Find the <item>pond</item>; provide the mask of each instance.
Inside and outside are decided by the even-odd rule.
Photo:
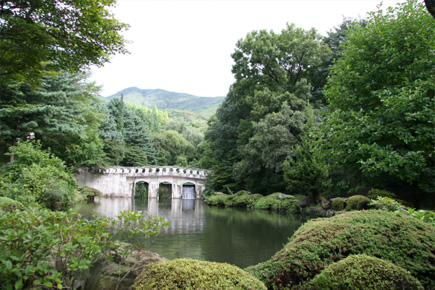
[[[150,250],[168,259],[186,258],[229,263],[243,268],[267,260],[287,243],[289,237],[299,228],[303,221],[299,216],[288,215],[259,210],[252,211],[234,208],[220,208],[207,206],[202,200],[172,199],[156,199],[100,198],[93,203],[81,204],[76,208],[80,213],[85,214],[97,211],[99,215],[114,217],[122,210],[127,209],[147,212],[152,215],[166,217],[170,224],[156,239],[155,243]]]

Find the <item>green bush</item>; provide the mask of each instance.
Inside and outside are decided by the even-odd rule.
[[[331,206],[334,211],[342,211],[344,208],[344,202],[342,198],[334,198],[332,202],[332,205]]]
[[[265,283],[268,288],[293,288],[313,278],[323,269],[329,265],[345,258],[350,255],[363,254],[374,256],[389,261],[407,270],[422,283],[426,289],[435,289],[435,227],[414,218],[385,211],[373,210],[354,211],[331,217],[310,220],[297,230],[283,249],[276,253],[270,260],[248,268],[247,271]]]
[[[0,196],[0,210],[6,211],[10,211],[11,212],[15,210],[24,210],[24,206],[19,202],[9,198]]]
[[[248,289],[257,290],[266,289],[263,283],[238,267],[229,264],[203,261],[188,259],[175,259],[156,263],[152,263],[144,267],[140,275],[136,279],[132,289],[141,290],[152,290],[157,289],[161,290],[168,289],[184,289],[188,290],[199,289],[230,289],[237,290]]]
[[[399,202],[391,198],[387,197],[378,196],[376,200],[372,200],[369,205],[371,206],[375,206],[376,209],[391,211],[393,212],[401,210],[403,207],[403,205]]]
[[[102,196],[102,192],[94,188],[92,188],[88,186],[80,186],[78,189],[79,193],[84,196],[88,198],[90,197],[101,196]]]
[[[0,289],[21,289],[25,286],[27,287],[38,286],[38,289],[65,288],[72,288],[76,279],[98,259],[104,255],[115,253],[125,257],[134,245],[121,247],[119,242],[113,240],[113,237],[128,236],[130,241],[139,240],[142,246],[145,241],[151,240],[154,235],[160,233],[160,228],[166,224],[162,219],[154,217],[147,217],[137,212],[124,211],[115,219],[103,217],[90,220],[83,219],[76,211],[62,212],[56,212],[45,209],[29,209],[22,211],[0,211],[0,235],[1,239],[0,248]]]
[[[359,210],[361,206],[362,203],[370,203],[370,199],[365,196],[361,195],[355,195],[350,197],[349,197],[346,202],[346,210]]]
[[[395,197],[397,196],[393,193],[386,190],[384,190],[372,188],[368,193],[368,196],[366,196],[370,199],[376,199],[380,196],[381,197],[387,197],[393,199],[397,198]]]
[[[367,289],[388,290],[394,289],[411,290],[424,290],[420,282],[406,270],[388,261],[365,255],[354,255],[332,264],[303,287],[304,290],[355,290]]]
[[[215,206],[228,206],[228,204],[230,204],[229,200],[231,197],[230,195],[224,194],[216,194],[218,195],[213,195],[206,198],[205,201],[208,205]]]
[[[278,196],[283,193],[274,193],[263,197],[257,200],[253,205],[255,209],[266,210],[271,210],[279,212],[287,212],[295,214],[300,213],[301,209],[298,203],[296,198],[285,198],[279,199]]]
[[[81,198],[77,193],[77,183],[73,175],[67,168],[63,161],[58,158],[51,155],[48,151],[42,150],[40,143],[23,142],[11,148],[11,154],[14,154],[14,161],[3,166],[3,170],[5,174],[0,182],[0,196],[7,197],[18,201],[25,205],[33,205],[38,204],[48,208],[56,208],[59,204],[66,206]]]
[[[233,204],[235,207],[239,207],[250,208],[253,206],[256,201],[263,197],[261,194],[251,194],[245,193],[243,194],[237,194],[232,198],[233,200]]]

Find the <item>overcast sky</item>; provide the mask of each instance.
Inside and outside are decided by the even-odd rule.
[[[249,31],[265,29],[279,32],[286,27],[286,23],[293,23],[305,29],[316,28],[319,33],[323,35],[342,22],[343,17],[365,18],[368,11],[375,11],[381,0],[349,1],[307,0],[303,1],[289,0],[274,1],[230,0],[209,1],[205,0],[187,1],[183,0],[173,1],[161,0],[157,1],[145,0],[118,0],[118,4],[114,11],[116,18],[130,25],[130,29],[124,33],[126,39],[132,42],[127,45],[130,54],[114,56],[103,68],[92,68],[91,80],[102,86],[101,96],[109,96],[125,88],[134,86],[143,89],[161,89],[200,96],[225,96],[234,80],[231,70],[233,62],[231,56],[235,49],[236,42],[245,37]],[[391,6],[402,0],[383,0],[384,6]]]

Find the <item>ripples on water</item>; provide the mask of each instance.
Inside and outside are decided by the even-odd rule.
[[[114,217],[119,214],[122,209],[145,211],[152,215],[166,217],[170,224],[157,239],[151,250],[169,259],[182,258],[189,258],[228,263],[243,267],[256,264],[267,260],[283,246],[294,232],[302,223],[301,217],[258,210],[251,211],[234,208],[220,208],[206,206],[202,200],[186,199],[152,199],[148,200],[121,198],[100,198],[94,203],[82,204],[77,206],[78,212],[85,214],[95,211],[100,215]]]

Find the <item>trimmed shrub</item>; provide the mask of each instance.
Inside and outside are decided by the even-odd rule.
[[[248,289],[257,290],[266,289],[263,283],[238,267],[224,263],[220,263],[187,259],[175,259],[156,263],[152,263],[144,267],[141,273],[136,279],[132,289],[140,290],[169,289],[232,289],[237,290]]]
[[[407,270],[420,281],[426,289],[435,289],[435,227],[414,218],[385,211],[373,210],[353,211],[329,218],[322,218],[310,220],[297,230],[283,249],[277,252],[270,260],[245,269],[250,273],[265,283],[268,288],[293,288],[313,278],[329,265],[345,258],[350,255],[364,254],[377,257],[391,262]]]
[[[217,195],[213,195],[206,198],[205,201],[208,205],[215,206],[227,206],[228,203],[229,205],[228,199],[232,197],[231,196],[226,194],[219,194]]]
[[[326,290],[354,290],[367,289],[388,290],[392,289],[413,290],[424,290],[420,282],[406,270],[388,261],[365,255],[354,255],[332,264],[308,283],[301,288],[305,290],[315,290],[319,289]]]
[[[300,213],[301,209],[296,198],[289,198],[279,199],[278,196],[283,193],[274,193],[263,197],[257,200],[254,204],[255,209],[267,210],[271,210],[281,212],[289,212],[295,214]]]
[[[335,211],[342,211],[344,208],[344,202],[342,198],[334,198],[332,202],[332,209]]]
[[[353,210],[351,209],[357,210],[361,209],[361,205],[364,203],[366,204],[370,203],[370,199],[365,196],[361,195],[355,195],[350,197],[349,197],[346,202],[346,210]]]
[[[237,207],[242,207],[249,208],[253,206],[256,201],[263,197],[261,194],[249,194],[245,193],[241,195],[237,194],[233,197],[233,205]]]

